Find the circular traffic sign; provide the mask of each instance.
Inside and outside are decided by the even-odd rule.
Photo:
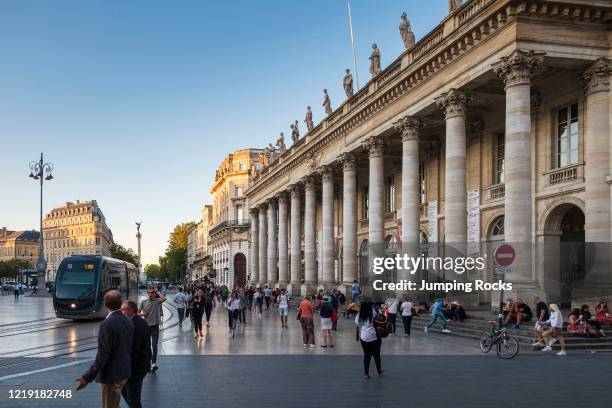
[[[516,255],[514,248],[510,245],[504,244],[498,247],[497,247],[494,253],[494,258],[497,265],[503,267],[508,267],[514,262]]]
[[[36,268],[38,272],[45,271],[47,265],[46,260],[42,259],[36,262]]]

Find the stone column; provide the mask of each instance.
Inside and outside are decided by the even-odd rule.
[[[402,222],[401,231],[401,235],[402,245],[405,247],[409,245],[420,243],[420,201],[419,178],[419,133],[421,126],[421,120],[407,116],[396,122],[395,127],[401,132],[402,138],[402,201],[401,218]]]
[[[251,251],[250,255],[251,271],[250,270],[251,275],[248,284],[255,284],[259,283],[259,231],[258,208],[251,208],[250,212],[251,226]]]
[[[365,144],[369,154],[369,180],[368,203],[368,225],[369,233],[368,237],[370,248],[373,245],[384,245],[384,200],[385,196],[384,185],[384,142],[382,138],[378,137],[370,137]]]
[[[531,77],[542,63],[544,54],[531,51],[515,50],[508,57],[504,57],[498,62],[493,65],[493,70],[504,80],[506,94],[505,151],[505,240],[510,243],[533,242],[532,235],[532,210],[531,165],[531,105],[530,100]]]
[[[350,293],[351,285],[357,278],[357,200],[356,169],[355,156],[350,153],[344,153],[339,158],[343,166],[343,252],[342,260],[344,293]]]
[[[263,204],[259,206],[259,241],[258,245],[259,253],[258,257],[259,265],[259,282],[260,286],[265,286],[268,280],[267,276],[267,223],[266,211],[267,205]]]
[[[331,167],[326,166],[321,169],[322,181],[322,235],[321,239],[322,261],[322,283],[327,290],[334,282],[334,202],[334,175]]]
[[[445,198],[444,202],[445,214],[445,244],[453,247],[461,253],[465,253],[467,237],[467,200],[466,177],[466,105],[469,100],[468,96],[455,89],[451,89],[436,99],[437,104],[444,110],[446,123],[445,181]]]
[[[267,248],[267,282],[272,288],[278,282],[277,257],[277,236],[276,203],[276,199],[268,199],[267,202],[268,239]]]
[[[291,268],[290,287],[291,293],[298,294],[301,282],[301,198],[301,188],[299,184],[295,184],[291,186]]]
[[[586,87],[585,119],[584,123],[585,153],[585,224],[586,257],[593,259],[592,264],[588,263],[585,278],[585,285],[572,293],[572,307],[584,303],[593,303],[612,295],[612,245],[610,241],[612,191],[609,186],[612,182],[611,171],[612,157],[609,150],[612,145],[610,99],[610,77],[612,73],[612,62],[606,58],[600,58],[587,69],[583,75]]]
[[[612,63],[606,58],[599,58],[583,75],[586,85],[585,122],[584,120],[585,165],[585,242],[610,242],[610,186],[605,182],[610,173],[610,83],[610,74],[612,70]]]
[[[310,175],[304,179],[305,199],[305,209],[304,214],[305,220],[304,229],[304,251],[305,273],[305,281],[301,291],[303,295],[315,289],[317,284],[316,243],[316,179],[314,175]]]
[[[287,195],[284,191],[278,194],[278,202],[279,210],[278,214],[279,218],[278,223],[278,273],[279,271],[278,284],[279,288],[286,288],[288,281],[288,210]]]
[[[504,82],[506,94],[505,148],[505,219],[504,223],[505,241],[514,247],[518,258],[512,266],[514,272],[508,277],[513,283],[513,291],[508,296],[528,296],[536,291],[535,277],[532,272],[534,255],[533,224],[532,218],[533,204],[533,196],[531,180],[531,78],[543,61],[544,54],[521,50],[514,50],[509,56],[501,58],[499,62],[493,64],[493,69]]]

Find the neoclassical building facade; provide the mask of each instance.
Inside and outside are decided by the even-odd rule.
[[[258,172],[246,194],[251,213],[250,270],[251,283],[289,286],[296,293],[323,287],[346,286],[368,273],[365,258],[372,243],[392,246],[401,243],[443,242],[454,244],[464,252],[501,242],[528,244],[534,249],[506,279],[515,283],[515,295],[538,293],[546,298],[565,301],[575,298],[579,287],[612,288],[611,264],[592,274],[579,267],[585,242],[610,243],[612,231],[611,214],[612,152],[610,82],[612,51],[612,5],[609,1],[529,0],[471,0],[451,13],[433,30],[409,48],[287,150]],[[492,266],[482,276],[492,278]],[[478,302],[491,301],[486,294]]]

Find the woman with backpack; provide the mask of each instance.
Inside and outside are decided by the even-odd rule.
[[[363,362],[364,366],[364,379],[370,379],[369,370],[371,359],[373,356],[376,366],[378,375],[383,376],[383,371],[381,367],[381,358],[380,354],[382,342],[382,338],[378,334],[375,325],[375,315],[376,313],[372,302],[362,302],[359,312],[355,319],[355,322],[357,326],[357,340],[360,341],[364,354]]]

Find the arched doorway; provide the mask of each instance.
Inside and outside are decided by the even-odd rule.
[[[237,253],[234,258],[234,284],[242,287],[246,286],[247,281],[246,268],[246,256],[242,253]]]
[[[584,283],[585,275],[585,217],[583,212],[576,204],[564,203],[554,208],[547,217],[545,227],[545,233],[548,238],[544,244],[544,251],[546,255],[544,259],[544,287],[547,298],[550,302],[557,302],[563,308],[571,308],[572,292]]]

